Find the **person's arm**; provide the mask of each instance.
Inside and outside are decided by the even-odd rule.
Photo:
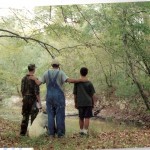
[[[83,79],[79,79],[69,78],[65,73],[65,71],[64,73],[61,69],[60,71],[61,75],[61,79],[63,83],[66,82],[72,83],[85,82],[89,80],[85,79],[87,80]]]
[[[92,108],[93,106],[93,109],[96,104],[96,97],[95,92],[96,94],[95,89],[92,83],[90,82],[91,83],[89,87],[90,89],[90,93],[89,94],[91,95],[92,101]]]
[[[74,105],[76,109],[78,109],[77,102],[77,84],[74,84],[73,90],[74,100]]]
[[[41,102],[40,95],[36,95],[37,100],[38,102],[38,106],[37,106],[40,111],[42,110],[42,106]]]
[[[68,78],[67,77],[66,82],[73,83],[86,82],[89,80],[87,79],[78,79]]]
[[[77,97],[74,93],[74,100],[75,108],[78,109],[77,104]]]
[[[96,98],[95,94],[93,94],[92,99],[92,107],[94,108],[96,104]]]
[[[39,80],[38,79],[38,78],[34,76],[31,76],[28,78],[34,80],[37,85],[41,85],[43,83]]]
[[[42,106],[40,96],[40,89],[39,84],[38,86],[35,82],[34,85],[35,83],[34,90],[35,94],[37,103],[36,102],[37,105],[37,107],[41,113],[42,110]]]
[[[22,78],[21,83],[21,92],[23,98],[24,95],[24,83]]]
[[[22,77],[21,84],[21,92],[22,98],[24,96],[25,92],[25,84],[27,83],[25,83],[27,79],[25,76],[23,79]]]
[[[42,83],[42,82],[35,77],[35,80],[34,80],[36,84],[40,86]]]

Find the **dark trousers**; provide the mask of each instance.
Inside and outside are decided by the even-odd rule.
[[[36,106],[36,97],[32,96],[24,96],[23,99],[22,113],[23,119],[22,117],[21,128],[20,135],[25,135],[27,131],[29,120],[30,115],[31,117],[31,125],[32,123],[36,117],[39,111],[37,107]]]

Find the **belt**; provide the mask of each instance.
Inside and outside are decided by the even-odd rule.
[[[23,96],[34,96],[36,95],[30,94],[26,94]]]

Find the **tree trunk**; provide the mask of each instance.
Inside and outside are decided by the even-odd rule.
[[[143,99],[147,109],[150,110],[149,101],[148,103],[148,98],[145,94],[143,90],[142,86],[139,81],[138,81],[134,72],[133,64],[132,61],[130,53],[129,54],[128,49],[130,49],[130,47],[128,47],[128,36],[126,32],[126,20],[127,22],[126,18],[127,10],[123,10],[123,17],[124,15],[123,24],[123,28],[124,30],[122,38],[124,47],[125,49],[125,53],[127,57],[128,63],[128,64],[130,68],[131,73],[133,82],[135,83],[137,87],[142,98]]]

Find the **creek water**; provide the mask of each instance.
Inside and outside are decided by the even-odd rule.
[[[4,98],[1,102],[0,100],[0,117],[8,120],[20,123],[22,118],[21,112],[22,104],[22,98],[21,98],[17,96],[12,96],[12,97],[5,99]],[[136,127],[127,125],[123,123],[120,124],[120,123],[108,121],[105,120],[105,121],[98,119],[96,119],[93,117],[90,122],[90,128],[92,131],[93,132],[100,132],[120,130],[124,130],[129,129],[133,130],[137,128]],[[74,107],[73,100],[67,100],[66,102],[66,127],[68,132],[74,132],[79,131],[78,118],[78,116],[68,116],[67,114],[77,114],[77,110]],[[44,102],[43,107],[45,104]]]
[[[20,98],[17,96],[12,96],[12,97],[4,99],[1,101],[0,102],[0,117],[11,121],[20,122],[22,116],[21,115],[21,108],[22,104],[21,100],[22,102],[21,98]]]

